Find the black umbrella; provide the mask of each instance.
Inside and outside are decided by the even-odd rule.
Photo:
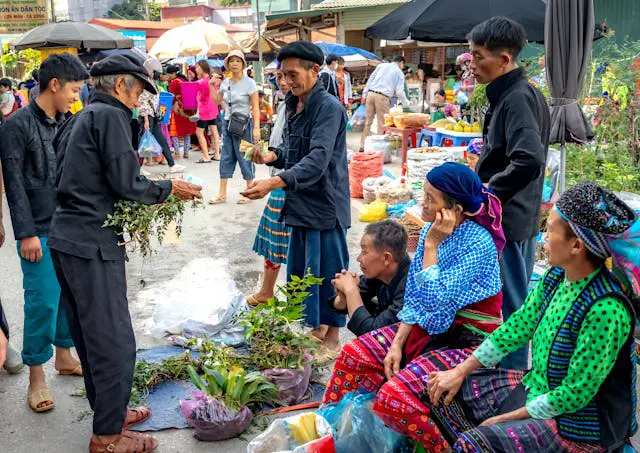
[[[133,47],[133,41],[117,32],[98,25],[75,22],[60,22],[41,25],[27,32],[11,44],[17,51],[30,48],[37,49],[61,47],[66,47],[78,49],[88,48],[93,49],[125,49]]]
[[[566,140],[582,142],[593,137],[592,130],[576,100],[581,91],[586,73],[589,69],[595,25],[593,0],[549,0],[547,9],[545,37],[546,74],[551,96],[551,126],[550,143],[561,143],[560,192],[565,189],[566,157]]]
[[[466,35],[476,25],[494,16],[505,16],[522,24],[526,30],[529,41],[542,42],[544,38],[545,4],[544,0],[413,0],[398,8],[366,29],[366,38],[375,39],[401,40],[409,38],[420,41],[451,43],[467,43]]]

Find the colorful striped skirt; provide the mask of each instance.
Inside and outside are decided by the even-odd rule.
[[[285,192],[282,188],[272,191],[266,205],[259,224],[253,247],[254,252],[275,264],[283,264],[287,262],[288,250],[291,233],[291,228],[279,221],[281,211],[284,205],[285,197]]]
[[[599,453],[607,450],[598,444],[573,442],[566,440],[559,434],[555,420],[528,419],[502,422],[486,426],[478,426],[486,419],[525,407],[527,400],[527,391],[521,383],[524,375],[524,371],[499,369],[479,369],[466,378],[458,394],[451,404],[431,406],[431,414],[447,440],[453,444],[452,451],[462,453],[507,452],[564,453]]]

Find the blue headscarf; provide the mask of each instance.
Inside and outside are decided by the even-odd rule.
[[[465,165],[451,162],[447,162],[431,170],[427,175],[427,180],[433,187],[455,199],[463,206],[466,216],[485,228],[492,236],[500,255],[506,241],[502,227],[502,204],[492,191],[484,187],[477,174]]]

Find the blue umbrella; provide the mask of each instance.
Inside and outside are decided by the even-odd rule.
[[[329,43],[321,41],[317,41],[313,43],[322,49],[325,56],[329,54],[333,54],[339,56],[360,55],[366,58],[373,60],[381,60],[378,56],[368,51],[355,47],[332,43]]]

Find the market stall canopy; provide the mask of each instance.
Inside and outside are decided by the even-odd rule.
[[[494,16],[505,16],[521,23],[527,32],[528,40],[532,42],[540,42],[544,41],[545,13],[545,1],[541,0],[413,0],[398,8],[366,29],[366,37],[370,39],[378,39],[401,40],[408,38],[421,41],[451,43],[467,43],[466,35],[476,25]]]
[[[590,67],[589,63],[591,56],[595,27],[594,7],[593,0],[549,0],[548,4],[545,37],[546,75],[551,97],[550,105],[551,121],[550,143],[562,143],[561,157],[560,190],[564,190],[564,182],[566,155],[564,144],[568,141],[583,142],[593,137],[592,131],[577,100],[582,88],[585,76]]]
[[[198,20],[189,24],[171,29],[160,36],[149,52],[150,55],[159,59],[166,58],[175,58],[183,56],[212,55],[226,54],[232,49],[238,47],[238,44],[228,35],[224,26],[207,22],[203,20]]]
[[[209,58],[205,55],[200,55],[198,56],[194,56],[180,57],[170,60],[169,63],[174,64],[181,64],[179,65],[186,64],[190,66],[195,65],[197,61],[204,60],[208,62],[211,67],[220,68],[224,68],[224,61],[221,59]]]
[[[75,22],[59,22],[41,25],[24,34],[11,44],[17,50],[63,47],[79,49],[127,49],[133,47],[133,42],[131,38],[127,38],[117,32],[98,25]]]
[[[317,41],[313,43],[318,46],[323,52],[325,56],[332,54],[344,57],[349,56],[353,56],[358,55],[370,60],[381,60],[378,56],[366,50],[355,47],[321,41]]]
[[[271,37],[262,35],[260,37],[260,42],[262,49],[262,53],[267,54],[273,54],[278,52],[286,43]],[[255,31],[252,35],[239,42],[239,46],[245,54],[258,54],[259,49],[258,46],[258,35]]]

